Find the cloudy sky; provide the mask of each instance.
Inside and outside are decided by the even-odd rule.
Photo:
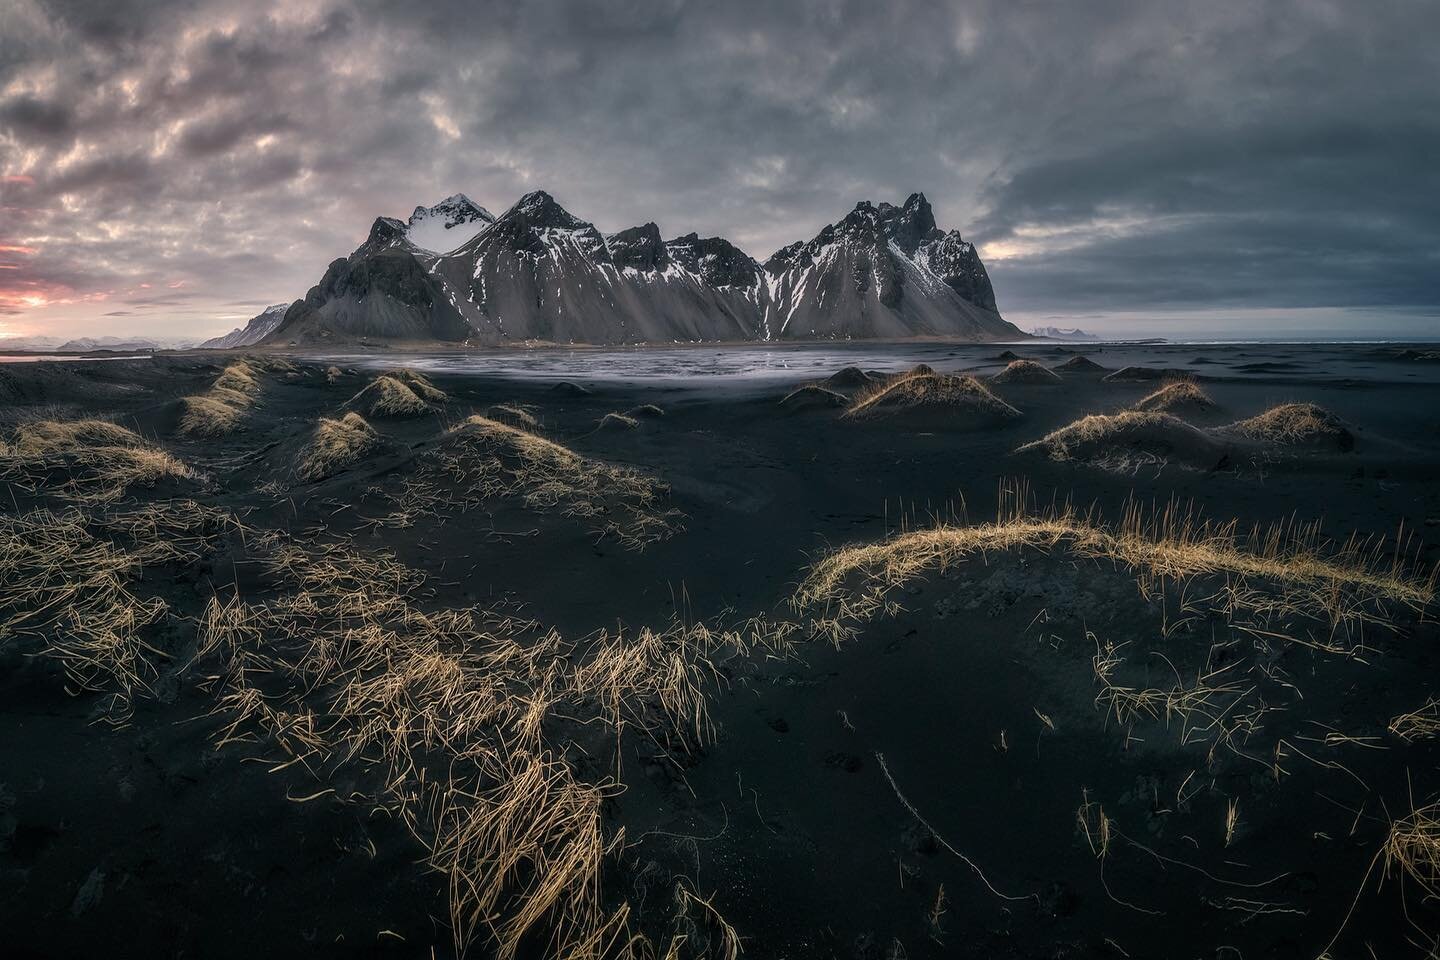
[[[940,221],[981,245],[1004,314],[1024,326],[1056,322],[1121,333],[1284,332],[1350,335],[1440,334],[1440,8],[1430,0],[1138,0],[929,2],[714,0],[328,2],[317,0],[0,0],[0,334],[205,336],[235,327],[267,304],[296,298],[363,238],[371,221],[461,191],[498,213],[529,189],[543,188],[604,231],[656,219],[666,236],[692,231],[726,236],[758,258],[839,218],[859,199],[898,201],[914,189],[926,192]]]

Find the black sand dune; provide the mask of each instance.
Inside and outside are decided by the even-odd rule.
[[[834,392],[844,406],[787,416],[779,399],[827,374],[809,369],[790,382],[613,380],[567,371],[588,389],[557,394],[550,380],[486,374],[423,374],[441,400],[421,398],[403,361],[297,360],[204,356],[0,367],[7,398],[0,424],[0,950],[5,956],[662,957],[1423,957],[1440,930],[1431,863],[1440,843],[1434,568],[1440,556],[1440,446],[1427,367],[1377,363],[1368,375],[1334,348],[1287,347],[1295,372],[1204,381],[1226,425],[1206,428],[1169,413],[1125,410],[1165,384],[1067,374],[1062,390],[1024,390],[1024,417],[976,380],[921,370]],[[426,406],[426,416],[372,418],[349,401],[386,375]],[[239,410],[233,430],[212,435],[176,429],[189,397],[211,397]],[[1112,363],[1174,371],[1194,348],[1106,346]],[[636,428],[593,429],[618,411]]]

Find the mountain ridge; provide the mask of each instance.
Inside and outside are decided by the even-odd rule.
[[[331,262],[320,282],[287,308],[281,320],[259,343],[297,345],[375,340],[428,341],[486,346],[517,342],[627,343],[938,337],[973,340],[1020,339],[1026,335],[1000,316],[990,280],[976,250],[958,232],[939,229],[924,193],[912,193],[902,205],[864,201],[810,239],[784,246],[762,263],[722,237],[700,237],[695,231],[666,241],[654,221],[608,233],[567,210],[546,190],[528,192],[497,218],[461,193],[430,207],[417,207],[408,222],[379,216],[362,244],[348,256]],[[446,251],[434,250],[467,232],[471,235]]]

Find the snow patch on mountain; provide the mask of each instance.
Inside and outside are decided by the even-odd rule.
[[[430,207],[417,206],[405,226],[405,239],[420,249],[435,253],[447,253],[463,245],[496,220],[488,210],[475,203],[463,194],[457,193]]]

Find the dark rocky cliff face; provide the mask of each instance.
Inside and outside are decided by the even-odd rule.
[[[950,336],[960,339],[997,339],[1024,336],[997,313],[994,291],[976,250],[956,232],[939,230],[924,194],[912,194],[902,205],[862,203],[809,241],[791,244],[761,264],[725,239],[692,233],[664,242],[657,224],[648,223],[607,235],[565,209],[549,193],[535,190],[492,222],[469,211],[482,210],[460,194],[432,208],[417,208],[417,216],[450,218],[454,207],[480,228],[470,239],[446,254],[417,246],[410,235],[417,223],[377,218],[365,242],[347,259],[333,261],[319,283],[291,307],[267,342],[336,342],[360,338],[500,343],[527,340],[598,343]]]

